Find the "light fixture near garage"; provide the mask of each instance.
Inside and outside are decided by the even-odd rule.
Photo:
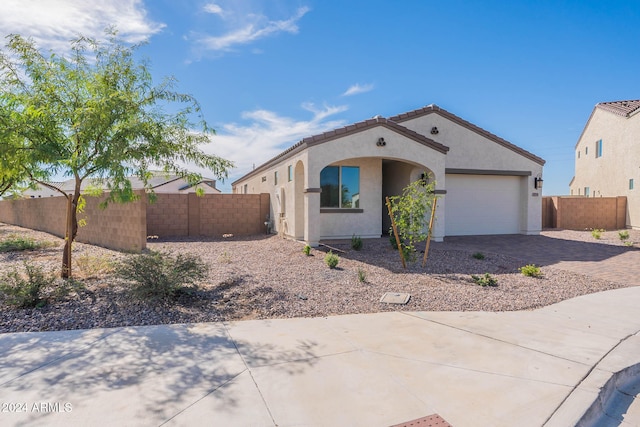
[[[534,179],[534,188],[539,190],[542,189],[543,185],[543,180],[540,173]]]
[[[380,137],[376,143],[377,146],[380,147],[386,146],[386,142],[383,137]]]

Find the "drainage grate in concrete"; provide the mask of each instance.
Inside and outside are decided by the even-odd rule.
[[[411,296],[410,294],[406,293],[396,293],[386,292],[380,300],[381,303],[398,304],[407,304]]]
[[[443,419],[437,414],[434,414],[429,416],[418,419],[404,423],[398,424],[390,427],[453,427]]]

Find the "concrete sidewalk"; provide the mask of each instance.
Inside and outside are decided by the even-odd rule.
[[[319,318],[137,327],[41,333],[0,334],[0,425],[90,426],[94,425],[189,426],[390,426],[436,413],[453,426],[573,426],[591,406],[590,420],[602,425],[640,425],[640,406],[634,398],[640,390],[640,286],[584,296],[534,311],[494,313],[486,312],[446,312],[386,313]],[[606,403],[595,407],[602,388]]]

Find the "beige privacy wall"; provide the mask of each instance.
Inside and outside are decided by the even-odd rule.
[[[155,203],[149,203],[147,207],[147,234],[162,237],[174,237],[201,236],[220,237],[224,234],[232,234],[236,236],[243,236],[263,234],[267,231],[264,223],[269,213],[269,194],[206,194],[202,196],[192,194],[157,194],[157,199]]]
[[[86,206],[83,213],[78,213],[78,218],[86,220],[86,225],[79,228],[76,240],[83,243],[89,243],[113,249],[129,251],[140,251],[146,247],[146,204],[143,196],[139,201],[125,204],[111,203],[106,209],[102,209],[98,206],[102,198],[86,197]],[[23,227],[47,232],[64,238],[66,231],[66,219],[67,199],[61,196],[55,197],[0,201],[0,222],[17,225]]]
[[[543,228],[557,228],[575,230],[581,230],[597,228],[608,230],[624,229],[626,225],[627,209],[627,200],[625,196],[616,197],[543,197]]]
[[[269,194],[206,194],[200,197],[195,194],[157,194],[157,202],[149,203],[141,191],[139,201],[124,204],[112,203],[105,209],[99,209],[100,198],[88,197],[84,213],[79,214],[77,218],[86,220],[86,226],[79,228],[77,241],[125,251],[140,251],[146,248],[146,235],[156,235],[162,237],[207,236],[220,238],[224,234],[232,234],[236,236],[246,236],[266,233],[264,222],[269,214]],[[48,197],[41,198],[0,201],[0,222],[48,232],[61,237],[65,237],[66,223],[66,197]]]

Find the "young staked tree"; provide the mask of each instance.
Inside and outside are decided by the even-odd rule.
[[[15,35],[8,36],[7,48],[0,52],[0,196],[40,184],[60,192],[71,203],[66,216],[71,229],[67,239],[62,264],[62,277],[71,277],[71,245],[76,236],[78,227],[77,211],[82,202],[81,187],[85,180],[102,179],[107,191],[103,207],[112,202],[129,202],[137,198],[127,177],[136,175],[150,191],[151,170],[158,169],[181,176],[193,184],[201,179],[200,174],[188,172],[185,164],[209,170],[218,178],[225,178],[232,163],[217,156],[204,153],[200,146],[209,142],[214,131],[207,124],[194,97],[174,91],[175,79],[168,78],[158,85],[153,84],[148,64],[134,57],[139,45],[127,45],[118,39],[116,32],[109,30],[106,41],[101,42],[85,37],[72,41],[70,53],[66,56],[54,54],[44,56],[31,40]],[[72,177],[75,182],[73,192],[69,195],[48,183],[55,176]]]

